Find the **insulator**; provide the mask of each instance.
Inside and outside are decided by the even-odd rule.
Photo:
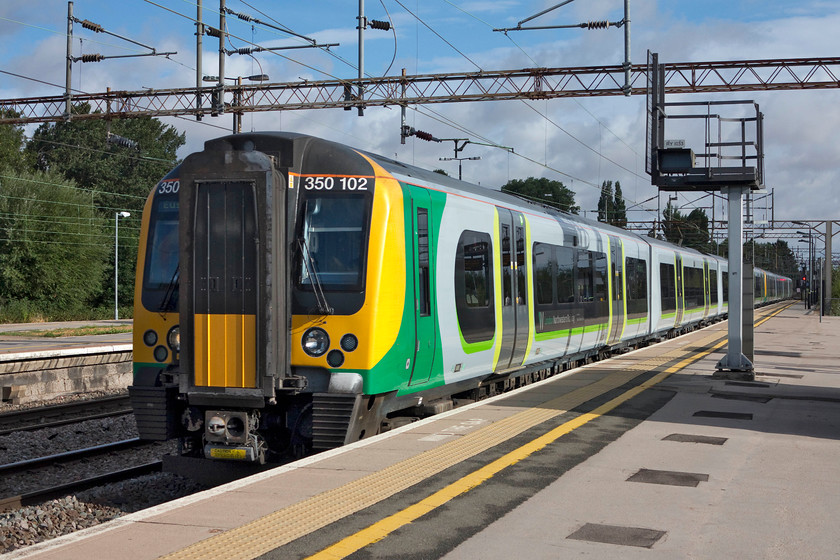
[[[390,22],[375,20],[368,20],[368,23],[371,28],[381,30],[388,31],[392,28]]]
[[[235,50],[236,53],[242,55],[249,55],[253,52],[253,48],[240,48]]]
[[[591,30],[594,29],[607,29],[610,25],[609,21],[604,20],[602,21],[591,21],[587,23],[583,24],[586,28]]]
[[[418,138],[427,141],[436,141],[436,138],[431,134],[427,132],[418,130],[413,134]]]
[[[94,62],[98,62],[106,58],[102,55],[97,53],[98,54],[83,54],[79,59],[82,63]]]
[[[82,26],[82,27],[98,33],[105,32],[102,26],[93,22],[87,20],[83,20],[79,22]]]
[[[130,139],[113,134],[109,134],[107,138],[107,142],[110,143],[127,148],[139,150],[139,143]]]
[[[248,22],[255,21],[255,18],[247,14],[239,13],[231,9],[226,7],[225,12],[230,15],[233,15],[242,20]]]
[[[209,26],[205,26],[205,33],[210,36],[215,37],[221,37],[221,33],[219,29]]]

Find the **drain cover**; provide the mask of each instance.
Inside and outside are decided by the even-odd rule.
[[[723,445],[729,438],[698,435],[684,434],[671,434],[662,439],[664,440],[691,443],[700,443],[714,445]]]
[[[711,395],[713,399],[714,398],[745,401],[752,402],[757,402],[763,404],[765,404],[771,400],[772,400],[772,397],[764,396],[742,395],[730,393],[714,393]]]
[[[702,410],[694,413],[693,416],[696,417],[719,418],[745,420],[753,420],[753,413],[740,413],[732,412],[714,411]]]
[[[724,385],[735,386],[747,387],[764,388],[770,388],[770,384],[754,382],[734,381],[726,381]]]
[[[701,482],[708,481],[709,477],[707,474],[645,469],[640,469],[638,472],[628,478],[627,481],[645,483],[667,485],[696,487]]]
[[[587,523],[566,538],[571,539],[619,545],[650,548],[665,535],[665,531],[631,527]]]

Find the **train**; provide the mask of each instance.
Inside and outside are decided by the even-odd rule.
[[[413,420],[538,380],[570,367],[692,330],[726,317],[728,306],[727,260],[552,209],[548,206],[312,136],[286,132],[253,132],[212,139],[165,176],[150,193],[143,214],[136,275],[133,342],[134,376],[129,391],[141,439],[178,441],[178,456],[212,463],[274,464],[350,443]],[[791,279],[755,268],[755,301],[757,306],[792,296]]]

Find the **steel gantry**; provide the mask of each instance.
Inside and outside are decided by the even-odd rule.
[[[358,107],[360,103],[355,91],[360,84],[365,92],[364,107],[523,99],[547,99],[569,97],[625,95],[625,67],[621,65],[559,68],[530,68],[515,70],[393,76],[360,80],[327,80],[228,86],[224,89],[225,101],[223,106],[213,103],[214,87],[163,89],[146,89],[138,91],[108,91],[101,93],[73,93],[73,103],[91,105],[89,114],[72,114],[73,119],[216,115],[222,112],[263,112],[268,111]],[[665,63],[665,93],[741,92],[745,91],[840,88],[840,57],[702,62]],[[18,124],[54,122],[66,119],[66,96],[53,96],[0,100],[0,124]],[[631,67],[631,93],[638,95],[646,92],[646,65],[636,64]]]

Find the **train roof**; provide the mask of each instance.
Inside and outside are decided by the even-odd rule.
[[[342,154],[352,160],[351,153],[361,153],[375,162],[388,172],[416,179],[421,182],[443,186],[452,190],[488,198],[497,201],[502,205],[521,208],[525,207],[536,213],[541,213],[562,220],[578,223],[585,227],[594,228],[616,235],[634,238],[643,243],[669,250],[677,250],[725,262],[726,258],[704,253],[693,248],[683,247],[601,222],[584,218],[578,215],[561,211],[553,207],[504,192],[496,188],[478,185],[457,179],[377,154],[313,136],[296,132],[264,131],[224,136],[205,142],[205,149],[209,150],[218,149],[223,143],[240,149],[248,142],[253,142],[251,149],[280,154],[283,146],[295,145],[295,154],[285,154],[283,163],[290,166],[301,161],[304,154],[296,149],[298,145],[303,145],[305,150],[319,146],[329,146],[328,151],[335,155]]]

